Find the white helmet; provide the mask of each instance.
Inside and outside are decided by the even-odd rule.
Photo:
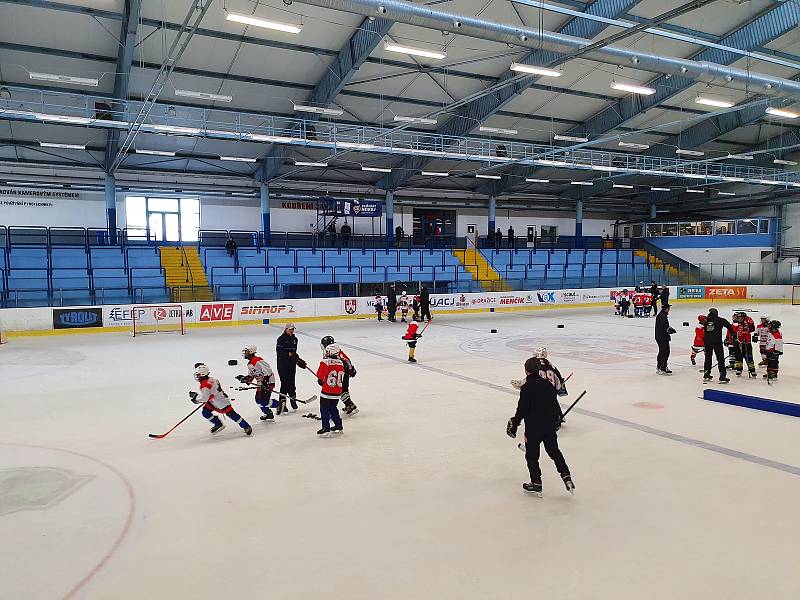
[[[544,347],[539,347],[541,348],[537,348],[532,355],[536,358],[542,359],[546,359],[548,355],[548,350]]]
[[[340,351],[340,348],[338,344],[332,343],[324,348],[325,356],[330,357],[337,357]]]
[[[256,354],[258,348],[254,345],[249,345],[242,348],[242,355],[244,358],[248,358],[248,356],[252,356]]]
[[[768,322],[772,321],[771,320],[771,318],[767,315],[763,315],[759,318],[762,320],[766,320]]]
[[[210,370],[205,364],[200,364],[195,368],[194,373],[194,378],[199,381],[200,379],[208,377],[210,374]]]
[[[401,295],[402,297],[406,297],[407,296],[407,292],[405,291],[403,291]]]

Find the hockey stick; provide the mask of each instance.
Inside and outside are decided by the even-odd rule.
[[[259,387],[252,386],[248,387],[244,386],[240,387],[228,386],[232,389],[239,391],[255,390],[262,389]],[[317,399],[317,395],[313,395],[306,400],[302,400],[298,398],[294,398],[294,400],[300,403],[307,404],[315,402]],[[280,394],[280,392],[273,389],[270,392],[270,394],[277,393],[275,394]]]
[[[562,415],[560,419],[560,423],[563,423],[567,415],[584,396],[585,396],[587,392],[585,389],[578,397],[568,408]]]
[[[165,433],[163,434],[148,434],[150,438],[157,439],[162,439],[165,437],[193,415],[194,413],[204,407],[204,403],[198,406],[194,409],[185,417]]]

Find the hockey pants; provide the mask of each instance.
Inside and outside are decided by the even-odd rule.
[[[259,406],[263,414],[269,415],[273,413],[270,408],[270,401],[271,395],[268,388],[260,387],[255,394],[255,401]]]
[[[244,430],[250,427],[250,426],[238,413],[231,409],[231,410],[224,414],[233,421],[237,423]],[[208,419],[214,426],[220,425],[222,420],[211,410],[205,406],[204,406],[201,412],[204,418]]]
[[[540,444],[543,444],[546,452],[553,461],[559,474],[563,477],[570,475],[569,468],[558,446],[557,437],[557,432],[554,430],[546,434],[537,433],[535,436],[530,436],[526,431],[526,451],[525,456],[532,483],[541,483],[541,470],[539,465],[540,449]]]
[[[777,376],[779,368],[779,357],[780,355],[776,352],[767,352],[767,371],[768,375],[773,377]]]
[[[704,376],[711,376],[712,362],[715,357],[716,359],[720,377],[725,377],[726,373],[725,357],[723,347],[720,343],[720,345],[706,346],[705,347]]]
[[[323,397],[320,398],[320,407],[322,426],[324,430],[330,430],[330,421],[332,420],[335,427],[340,428],[342,427],[342,420],[337,405],[339,400]]]
[[[744,343],[740,342],[737,346],[738,351],[737,356],[736,368],[737,372],[742,372],[744,364],[747,363],[748,369],[751,373],[755,372],[755,366],[753,358],[753,351],[751,343]]]

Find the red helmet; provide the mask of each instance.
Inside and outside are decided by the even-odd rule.
[[[705,315],[699,315],[698,318],[698,322],[702,324],[705,324],[707,320],[707,316]]]

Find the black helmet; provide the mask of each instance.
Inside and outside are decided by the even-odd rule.
[[[711,316],[718,316],[718,311],[717,309],[712,307],[712,308],[709,309],[709,313],[707,313]]]
[[[321,347],[324,351],[325,348],[331,344],[335,343],[335,341],[333,337],[329,335],[325,336],[321,339]]]
[[[782,325],[780,321],[776,320],[772,320],[771,322],[770,320],[769,326],[771,329],[778,330],[781,326]]]
[[[538,376],[539,371],[543,370],[545,366],[545,360],[535,357],[530,357],[532,358],[527,359],[524,366],[526,372],[530,374],[535,374]]]

